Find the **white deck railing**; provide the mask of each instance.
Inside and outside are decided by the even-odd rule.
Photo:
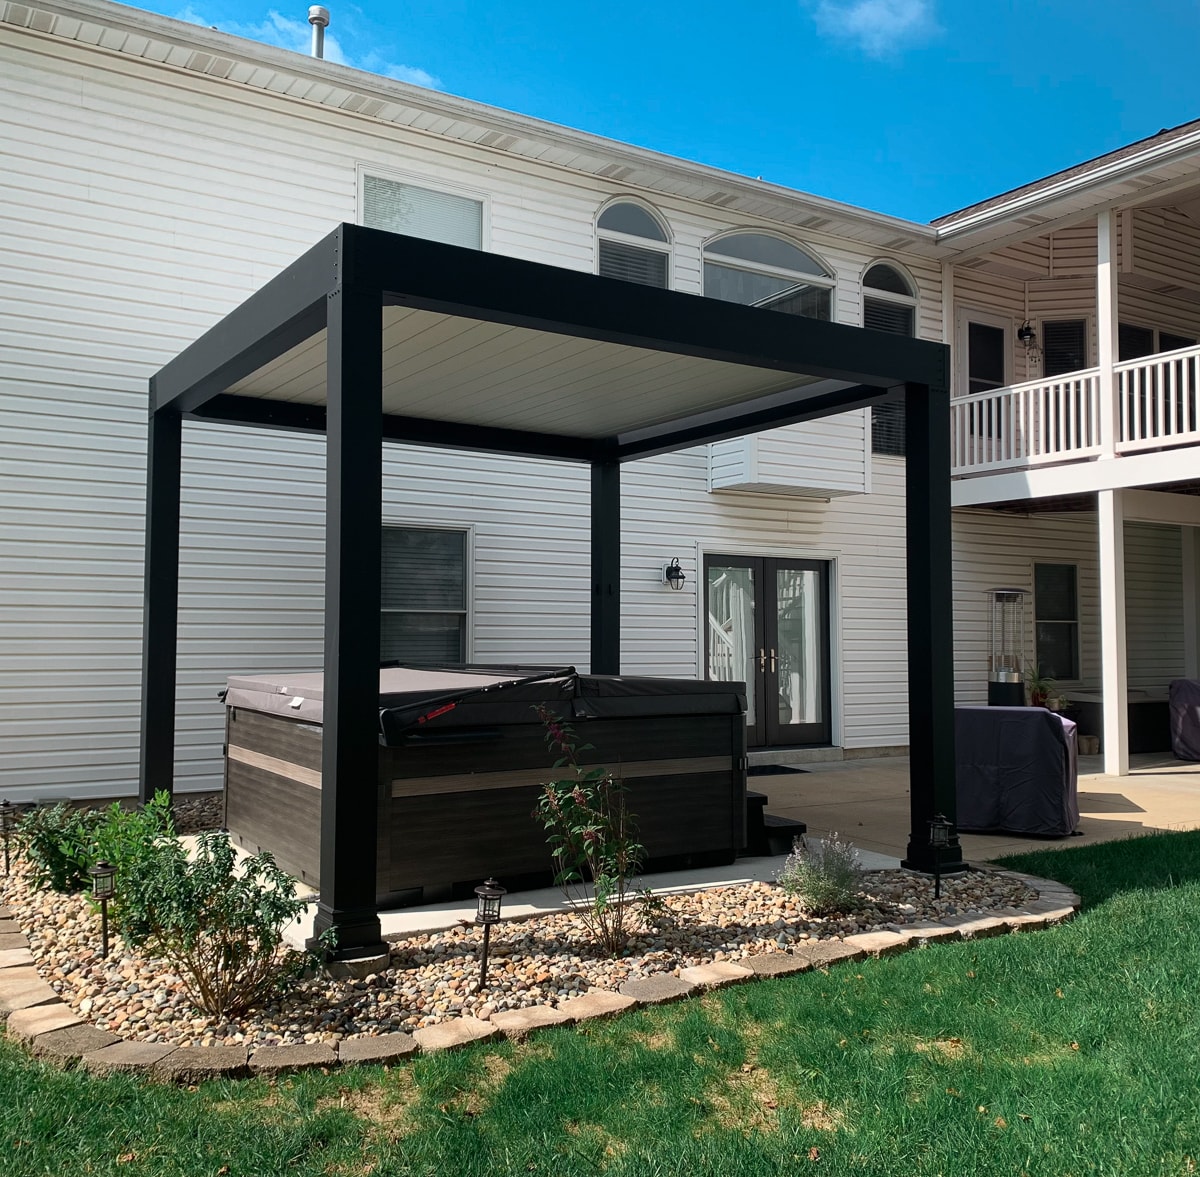
[[[1099,455],[1105,449],[1100,396],[1100,368],[1094,368],[953,399],[951,403],[952,472],[957,475],[997,471],[1082,460]],[[1120,426],[1115,449],[1117,453],[1200,444],[1200,345],[1120,363],[1114,367]]]

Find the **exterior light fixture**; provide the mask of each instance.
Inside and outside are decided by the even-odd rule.
[[[1037,333],[1031,322],[1027,319],[1022,324],[1017,333],[1017,338],[1024,346],[1027,352],[1034,352],[1038,350]]]
[[[678,558],[674,558],[669,564],[665,564],[662,569],[662,583],[666,584],[673,590],[677,591],[681,590],[686,579],[685,574],[680,566]]]
[[[481,885],[475,888],[477,899],[477,910],[475,922],[483,927],[483,940],[478,990],[483,990],[486,986],[486,978],[491,926],[499,922],[502,898],[508,891],[493,878],[489,878]]]
[[[6,878],[10,872],[10,835],[13,829],[13,819],[17,808],[6,799],[0,803],[0,834],[3,840],[4,870]]]
[[[929,845],[934,852],[935,899],[940,899],[940,883],[942,858],[939,852],[949,847],[953,825],[943,814],[938,813],[929,821]]]
[[[101,859],[93,865],[90,872],[93,882],[93,896],[101,903],[102,937],[102,958],[108,958],[108,922],[107,909],[109,900],[115,895],[115,881],[116,867]]]

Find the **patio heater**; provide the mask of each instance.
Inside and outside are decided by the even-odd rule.
[[[1026,645],[1026,602],[1029,595],[1028,590],[1016,588],[997,588],[989,591],[990,635],[988,706],[1025,706],[1025,689],[1023,673],[1023,662]]]

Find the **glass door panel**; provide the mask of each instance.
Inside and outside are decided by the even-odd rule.
[[[768,667],[766,691],[773,704],[768,719],[766,736],[770,744],[828,743],[832,735],[829,719],[829,660],[827,582],[827,565],[823,562],[767,560],[773,599],[767,638]]]
[[[760,724],[758,701],[760,686],[758,681],[761,643],[758,637],[759,612],[756,608],[756,583],[754,561],[732,562],[733,558],[715,557],[711,563],[706,561],[706,636],[707,678],[712,681],[745,682],[747,695],[747,719],[752,735]]]

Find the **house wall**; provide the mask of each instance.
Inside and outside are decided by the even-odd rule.
[[[1000,587],[1034,590],[1034,563],[1076,564],[1077,568],[1081,675],[1074,685],[1100,689],[1100,631],[1096,516],[1090,513],[1027,516],[974,510],[955,512],[954,551],[956,700],[966,706],[986,703],[990,633],[989,590]],[[1170,680],[1184,675],[1182,572],[1180,528],[1173,526],[1129,522],[1125,524],[1127,665],[1129,687],[1164,695]],[[1036,662],[1032,596],[1027,611],[1026,667]]]
[[[8,797],[120,795],[135,788],[141,644],[146,381],[155,370],[341,220],[355,221],[359,166],[485,196],[487,248],[587,272],[594,267],[593,217],[618,186],[346,113],[7,27],[0,49],[0,125],[9,156],[0,183],[8,223],[6,281],[1,287],[0,483],[10,515],[0,539],[0,788]],[[823,556],[836,561],[837,740],[851,748],[906,743],[902,461],[870,461],[873,492],[827,503],[777,494],[709,494],[709,452],[700,449],[625,468],[624,647],[628,671],[695,675],[701,670],[697,563],[704,550]],[[184,444],[177,788],[218,787],[222,717],[215,693],[231,672],[315,667],[321,661],[324,445],[318,440],[189,423]],[[588,662],[587,472],[566,465],[396,447],[386,455],[384,515],[390,520],[471,528],[472,657],[480,660]],[[655,201],[673,233],[673,285],[698,293],[702,242],[732,225],[705,206],[674,198]],[[837,272],[836,318],[861,322],[861,275],[878,254],[815,232],[801,241]],[[940,331],[939,270],[919,258],[897,258],[920,285],[920,334],[936,339]],[[814,461],[805,426],[772,437],[772,453],[798,466]],[[684,594],[660,586],[659,566],[677,554],[689,574]],[[860,412],[821,427],[863,437]]]

